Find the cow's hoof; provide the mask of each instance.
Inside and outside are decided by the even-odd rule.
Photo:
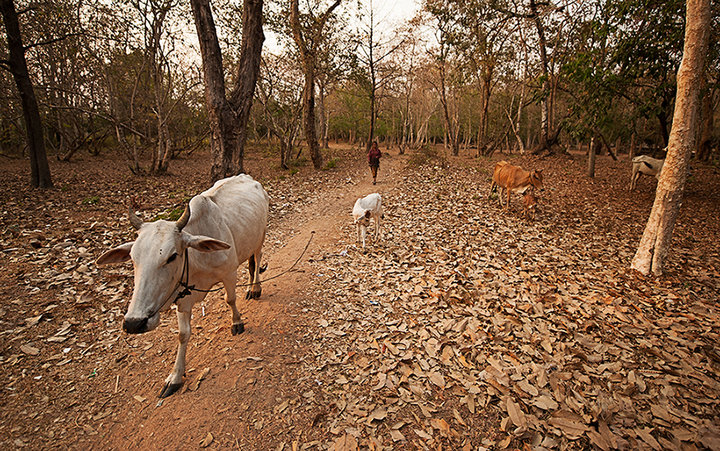
[[[246,298],[247,300],[254,299],[259,299],[261,295],[261,290],[257,291],[258,292],[248,291],[246,294]]]
[[[244,324],[242,323],[238,324],[233,324],[231,328],[231,334],[234,335],[238,335],[244,332]]]
[[[159,398],[165,398],[169,396],[170,396],[176,392],[182,387],[182,383],[173,383],[175,384],[166,383],[164,387],[159,396]]]

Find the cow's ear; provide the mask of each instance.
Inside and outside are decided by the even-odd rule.
[[[211,238],[206,236],[198,235],[188,235],[185,239],[187,246],[195,249],[202,252],[210,252],[229,249],[231,246],[225,242]]]
[[[134,243],[135,242],[128,242],[107,251],[103,254],[96,260],[96,264],[101,265],[126,262],[130,259],[130,251]]]

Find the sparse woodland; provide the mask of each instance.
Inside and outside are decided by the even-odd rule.
[[[708,0],[521,0],[423,0],[406,20],[392,20],[392,2],[335,0],[109,0],[0,0],[0,322],[0,448],[40,448],[394,449],[720,449],[720,3]],[[310,243],[297,268],[264,284],[261,299],[239,302],[247,330],[233,337],[221,290],[195,306],[184,385],[176,395],[157,402],[157,386],[175,355],[177,323],[165,312],[158,330],[138,336],[122,333],[121,322],[134,288],[131,264],[99,269],[94,259],[109,248],[134,239],[126,209],[134,204],[145,220],[177,219],[189,199],[219,179],[241,172],[250,173],[271,194],[270,217],[264,251],[270,277],[288,268]],[[524,217],[518,194],[505,212],[489,189],[495,164],[502,160],[545,174],[536,219]],[[372,192],[383,194],[385,236],[361,251],[349,213],[355,200]],[[641,176],[636,190],[629,191],[631,159],[641,154],[665,160],[659,177]],[[375,139],[383,152],[377,186],[371,185],[366,154]]]

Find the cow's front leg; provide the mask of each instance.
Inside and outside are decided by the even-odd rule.
[[[226,293],[226,304],[230,307],[232,314],[232,318],[231,335],[237,335],[244,332],[244,325],[242,321],[240,313],[237,308],[236,303],[236,290],[237,274],[233,272],[222,280]]]
[[[175,365],[171,373],[166,380],[165,386],[158,397],[163,398],[171,395],[181,388],[183,378],[185,371],[185,362],[187,346],[188,341],[191,334],[191,324],[190,326],[191,315],[191,311],[181,311],[178,306],[177,314],[179,330],[178,339],[179,337],[179,345],[177,353]]]

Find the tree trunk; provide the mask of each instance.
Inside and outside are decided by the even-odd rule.
[[[704,84],[705,88],[703,92],[702,101],[702,106],[700,124],[699,138],[696,151],[696,156],[698,160],[707,162],[709,160],[711,152],[711,145],[713,126],[713,93],[708,88],[707,78]]]
[[[328,135],[328,131],[329,113],[326,108],[325,95],[325,84],[321,82],[319,85],[319,104],[320,126],[320,134],[322,141],[322,149],[329,149]]]
[[[210,7],[209,0],[191,0],[192,8],[200,46],[205,86],[205,97],[211,131],[211,145],[212,163],[210,176],[211,182],[232,175],[232,156],[237,140],[234,131],[235,116],[227,101],[221,51],[219,45],[214,21]]]
[[[264,40],[263,23],[263,0],[243,0],[243,22],[241,48],[235,87],[230,97],[231,106],[236,115],[236,121],[234,125],[234,131],[237,137],[233,151],[231,168],[234,175],[244,172],[244,152],[250,130],[248,124],[257,81],[260,71],[261,53]]]
[[[595,139],[591,138],[589,147],[588,164],[588,176],[594,179],[595,173],[596,149],[595,143]]]
[[[210,178],[214,181],[243,172],[244,148],[248,135],[247,125],[260,63],[260,54],[264,37],[262,29],[262,0],[245,0],[243,10],[243,35],[235,89],[231,96],[231,102],[226,98],[226,94],[222,58],[213,17],[208,0],[191,0],[192,8],[202,57],[205,86],[205,96],[211,130],[211,144],[212,162]]]
[[[669,138],[667,155],[656,191],[656,196],[650,216],[637,251],[630,266],[644,275],[649,274],[651,270],[657,276],[662,275],[666,256],[670,248],[673,230],[683,196],[689,158],[697,140],[698,125],[700,105],[700,90],[707,53],[710,29],[710,0],[687,0],[684,49],[682,61],[677,76],[677,89],[672,129]]]
[[[49,188],[53,186],[45,146],[43,134],[43,127],[33,86],[28,70],[25,55],[25,49],[22,40],[18,17],[13,0],[0,0],[0,9],[5,27],[9,52],[9,58],[8,65],[13,76],[20,95],[27,135],[31,170],[31,186],[37,188]]]
[[[299,0],[291,0],[290,24],[293,38],[299,50],[305,81],[303,93],[303,120],[305,131],[305,137],[311,154],[311,158],[315,169],[321,169],[323,164],[322,156],[317,138],[315,119],[315,70],[317,62],[317,47],[320,43],[324,26],[335,8],[339,6],[341,0],[336,0],[319,18],[311,17],[312,21],[309,32],[304,30],[300,20],[299,5]]]
[[[315,86],[315,77],[314,68],[306,68],[305,75],[305,84],[303,92],[303,121],[306,141],[309,149],[314,168],[321,169],[323,162],[317,138],[315,119],[315,98],[314,94]]]
[[[634,131],[631,135],[630,147],[629,152],[629,159],[631,160],[635,157],[637,142],[637,137],[635,132]]]

